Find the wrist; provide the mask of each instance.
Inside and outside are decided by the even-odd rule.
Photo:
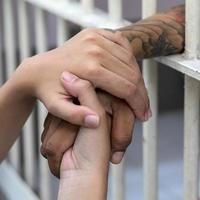
[[[61,174],[59,193],[58,199],[61,200],[65,199],[66,200],[70,199],[71,200],[82,199],[93,200],[95,195],[96,198],[94,199],[99,200],[105,200],[107,195],[107,173],[103,173],[99,171],[95,171],[91,170],[92,171],[76,170],[72,170],[70,171],[63,171]]]
[[[131,28],[131,33],[130,35],[130,31],[126,31],[126,26],[125,28],[121,28],[117,31],[121,32],[122,36],[126,38],[129,42],[131,47],[131,50],[133,54],[137,61],[138,60],[142,60],[140,59],[144,58],[144,53],[143,48],[142,44],[143,45],[139,37],[137,40],[137,37],[134,41],[134,44],[133,41],[134,32],[137,36],[137,31],[135,30],[134,25]],[[139,21],[138,23],[140,23]]]
[[[4,88],[6,88],[6,90],[9,95],[14,97],[16,101],[19,100],[21,101],[31,99],[35,99],[32,94],[32,91],[30,87],[30,82],[28,77],[29,75],[24,71],[23,64],[21,64],[14,73],[11,78],[7,81],[3,87]]]

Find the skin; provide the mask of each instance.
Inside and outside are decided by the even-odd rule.
[[[0,131],[0,139],[1,143],[0,150],[0,161],[4,158],[9,149],[18,136],[22,126],[33,109],[37,99],[41,101],[50,113],[59,118],[79,126],[94,128],[99,127],[99,117],[97,113],[86,106],[82,105],[77,105],[72,102],[72,98],[70,97],[60,81],[60,75],[63,81],[67,81],[66,72],[70,72],[83,79],[88,80],[96,87],[118,97],[126,100],[120,102],[129,110],[132,115],[134,109],[140,107],[137,113],[141,119],[145,119],[145,113],[149,111],[148,97],[143,82],[139,81],[141,76],[139,73],[137,75],[134,69],[133,56],[127,49],[130,48],[130,44],[119,32],[113,33],[109,31],[98,29],[86,29],[75,36],[59,47],[48,52],[43,53],[27,59],[21,64],[13,75],[11,79],[6,82],[0,89],[0,113],[6,113],[0,116]],[[141,101],[133,102],[134,96],[138,96]],[[135,79],[130,79],[130,74],[134,75]],[[120,87],[116,88],[115,81]],[[137,87],[142,84],[142,87]]]
[[[159,13],[148,18],[140,21],[130,26],[119,29],[121,33],[130,43],[131,47],[130,51],[135,55],[136,60],[153,57],[169,55],[183,52],[184,48],[185,20],[185,9],[184,4],[173,8],[163,13]],[[112,151],[111,152],[111,161],[114,163],[120,163],[127,148],[130,143],[132,138],[133,122],[134,116],[126,105],[118,99],[104,92],[100,92],[98,95],[106,110],[112,117],[111,144]],[[75,127],[72,135],[70,132],[70,138],[68,132],[68,125],[65,126],[65,130],[60,131],[60,124],[62,121],[55,117],[49,115],[44,126],[45,127],[42,138],[41,152],[48,160],[51,171],[55,176],[59,177],[60,170],[60,165],[64,152],[70,148],[76,138],[77,132]],[[138,73],[139,69],[138,65],[135,64],[134,70]],[[63,85],[66,89],[65,83],[63,80]],[[134,75],[130,78],[134,79]],[[140,87],[144,87],[142,83]],[[138,101],[137,97],[134,98]],[[118,86],[117,82],[115,86]]]
[[[110,144],[110,127],[111,123],[110,118],[106,113],[91,83],[85,80],[82,80],[75,76],[72,81],[66,83],[66,89],[70,95],[79,99],[81,105],[84,105],[89,107],[96,111],[100,117],[100,122],[99,127],[95,129],[91,129],[82,127],[78,130],[78,134],[74,143],[71,148],[66,151],[62,160],[61,169],[61,176],[59,192],[58,197],[59,200],[73,200],[82,199],[93,200],[95,195],[95,200],[101,200],[106,199],[107,193],[107,181],[109,164]],[[69,132],[73,134],[74,126],[67,125]],[[65,122],[60,126],[65,131]],[[80,92],[84,89],[84,94]]]

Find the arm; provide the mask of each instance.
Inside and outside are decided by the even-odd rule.
[[[165,12],[156,14],[146,19],[140,21],[130,26],[119,29],[122,34],[128,39],[131,44],[133,53],[137,59],[147,58],[151,57],[162,56],[180,53],[184,51],[185,21],[185,5],[180,5],[169,10]]]
[[[24,87],[23,79],[20,75],[17,79],[15,75],[14,77],[3,86],[0,89],[0,161],[3,161],[2,160],[9,149],[19,135],[21,128],[34,107],[36,100],[36,99],[31,96],[27,95],[28,91],[23,89]],[[18,74],[18,72],[15,73]]]

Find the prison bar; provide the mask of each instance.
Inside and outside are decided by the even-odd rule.
[[[45,14],[43,10],[37,7],[35,9],[35,18],[36,42],[36,47],[37,53],[41,53],[47,51],[46,31]],[[39,157],[39,164],[40,184],[40,188],[39,186],[40,192],[40,196],[41,200],[47,200],[51,199],[51,178],[47,162],[40,154]],[[43,105],[39,101],[38,106],[38,131],[39,147],[38,147],[40,150],[41,140],[41,134],[43,130],[43,123],[45,118],[47,114],[47,112]]]
[[[59,46],[63,44],[64,44],[69,37],[69,31],[68,22],[64,19],[60,17],[57,17],[57,42],[58,46]],[[60,0],[58,1],[62,1],[64,0]],[[56,1],[58,0],[54,0]]]
[[[143,157],[144,191],[144,200],[157,200],[158,198],[158,181],[157,146],[157,124],[158,102],[158,83],[157,64],[155,61],[151,60],[147,60],[143,61],[143,75],[146,87],[148,91],[149,98],[151,103],[151,108],[153,116],[152,117],[149,121],[144,123],[143,126]],[[143,0],[142,3],[142,17],[145,18],[156,13],[157,9],[157,0]]]
[[[24,148],[23,154],[24,160],[24,173],[25,179],[30,187],[33,189],[36,185],[35,174],[34,174],[36,166],[35,163],[36,157],[35,152],[34,137],[35,139],[34,124],[34,117],[32,113],[31,115],[27,121],[23,129],[23,136],[22,136]],[[20,59],[21,61],[31,56],[30,48],[30,41],[28,25],[27,7],[26,3],[22,0],[20,0],[17,5],[18,7],[18,15],[19,37],[19,41]]]
[[[3,68],[2,53],[2,47],[3,49],[2,45],[3,47],[2,42],[2,28],[0,23],[0,88],[3,83]]]
[[[123,18],[122,7],[122,0],[108,0],[108,4],[109,12],[110,19],[113,23],[117,22],[115,23],[120,23],[120,20],[121,22]]]
[[[110,28],[115,27],[116,24],[111,22],[109,14],[95,7],[94,6],[93,11],[92,13],[88,13],[83,10],[83,5],[81,0],[81,5],[79,2],[73,1],[61,1],[53,2],[49,3],[49,0],[25,0],[25,1],[30,3],[33,5],[41,8],[48,11],[53,14],[57,16],[81,26],[82,27],[99,27]],[[130,22],[126,20],[122,20],[118,25],[119,26],[127,25],[131,23]],[[88,3],[91,8],[91,6],[88,2],[87,5]]]
[[[185,76],[185,89],[184,120],[184,200],[199,200],[199,190],[199,123],[200,119],[199,112],[200,107],[199,103],[200,99],[200,82],[186,75]],[[185,57],[188,59],[193,60],[194,63],[198,57],[200,48],[200,0],[186,0],[186,36]]]
[[[124,166],[125,159],[123,159],[121,164],[117,165],[111,165],[111,183],[112,199],[119,200],[124,200],[125,198],[125,194],[124,190],[125,186],[124,171],[125,171]],[[108,9],[109,19],[111,23],[116,24],[111,28],[118,28],[121,26],[119,25],[123,18],[122,17],[122,1],[120,0],[108,0]]]
[[[147,89],[151,104],[151,108],[153,115],[151,119],[143,125],[143,153],[144,187],[144,200],[157,200],[158,198],[158,181],[157,146],[157,124],[158,94],[158,90],[157,81],[158,77],[157,70],[157,64],[155,61],[151,60],[147,60],[143,61],[143,75],[145,83]],[[157,9],[157,2],[156,0],[146,1],[148,0],[143,0],[142,5],[142,14],[143,18],[145,18],[155,13]]]
[[[92,13],[94,10],[94,0],[81,0],[82,6],[83,6],[83,10],[88,14]]]
[[[16,58],[15,54],[16,54],[15,36],[14,23],[14,19],[12,7],[12,1],[10,0],[3,0],[3,15],[4,33],[4,39],[5,55],[6,79],[9,79],[12,75],[15,70],[17,65]],[[17,171],[20,169],[20,158],[19,151],[20,149],[19,138],[14,144],[11,149],[9,153],[9,157],[10,161]]]

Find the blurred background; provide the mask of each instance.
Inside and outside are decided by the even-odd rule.
[[[159,65],[159,119],[158,123],[159,129],[159,143],[158,147],[159,157],[159,200],[169,200],[174,199],[179,200],[183,199],[182,193],[183,191],[183,177],[182,179],[183,171],[183,104],[183,85],[184,79],[182,74],[163,65]],[[126,200],[143,200],[142,156],[142,127],[141,123],[137,122],[135,128],[133,141],[126,154],[125,162],[126,172],[125,170]],[[141,19],[141,0],[123,0],[123,15],[125,19],[135,22]],[[47,33],[46,37],[49,50],[57,46],[56,34],[57,34],[56,30],[57,18],[52,14],[48,12],[45,12],[47,22],[46,24]],[[34,16],[34,7],[28,4],[30,38],[31,42],[31,50],[32,54],[36,53],[34,24],[36,23]],[[21,30],[17,30],[18,21],[17,20],[17,5],[18,1],[12,1],[13,5],[14,23],[17,29],[15,36],[16,47],[15,51],[18,65],[20,63],[19,52],[19,42],[18,38]],[[165,10],[173,6],[184,3],[184,0],[159,0],[159,11]],[[5,66],[5,52],[4,33],[1,27],[0,29],[0,46],[2,54],[2,66]],[[81,27],[69,22],[70,30],[70,36],[72,36],[81,30]],[[107,11],[107,0],[95,0],[96,6],[101,9]],[[55,196],[52,196],[52,200],[56,198],[58,182],[55,178],[51,177],[54,192]],[[4,19],[2,3],[2,0],[0,0],[0,27],[3,26]],[[6,67],[3,67],[3,77],[6,77]],[[1,200],[7,199],[2,195]],[[37,128],[38,124],[36,124],[35,131]],[[38,141],[38,137],[34,140]],[[23,157],[21,157],[22,163],[23,161]]]

